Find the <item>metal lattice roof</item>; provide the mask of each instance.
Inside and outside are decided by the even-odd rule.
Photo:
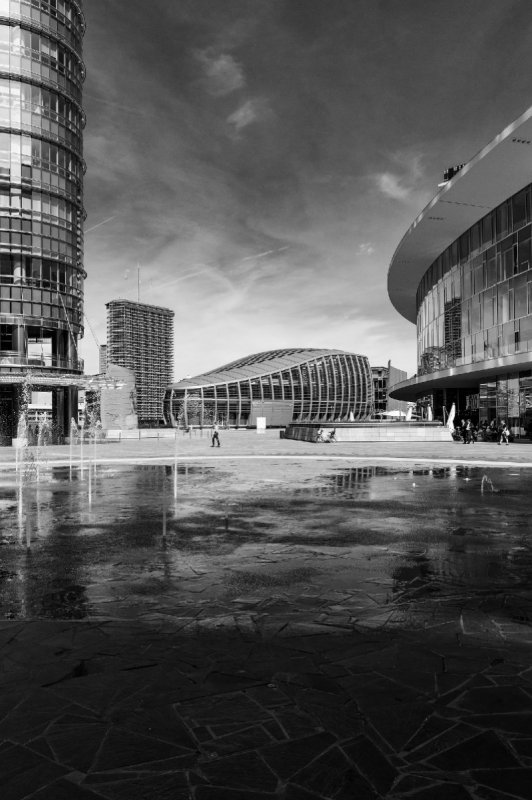
[[[342,355],[361,358],[355,354],[340,350],[303,348],[293,348],[268,351],[250,355],[194,377],[182,379],[172,385],[172,389],[196,388],[203,386],[224,383],[230,383],[252,378],[258,378],[295,367],[326,356]]]

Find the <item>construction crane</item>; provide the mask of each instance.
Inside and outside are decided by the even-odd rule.
[[[84,317],[86,321],[90,331],[93,339],[98,349],[98,354],[100,360],[101,350],[101,346],[99,341],[96,335],[92,325],[88,317],[84,311]]]
[[[84,311],[84,317],[87,323],[95,343],[99,350],[100,344],[98,338],[97,338],[91,323],[88,317]]]

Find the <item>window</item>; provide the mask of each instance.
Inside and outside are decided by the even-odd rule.
[[[514,231],[522,227],[529,219],[528,188],[517,194],[512,198],[512,211],[513,229]]]

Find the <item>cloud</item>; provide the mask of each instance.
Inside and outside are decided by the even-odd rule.
[[[222,97],[244,87],[246,82],[243,69],[230,54],[225,53],[215,54],[210,48],[205,50],[196,52],[196,57],[202,66],[205,78],[205,86],[210,94],[217,97]]]
[[[375,251],[374,246],[369,242],[363,242],[359,244],[359,245],[356,251],[356,255],[368,255],[366,256],[372,255]]]
[[[245,128],[251,124],[263,120],[268,116],[269,112],[268,105],[262,100],[258,98],[248,100],[243,104],[227,118],[227,122],[234,127],[234,131],[237,135]]]
[[[403,185],[399,177],[389,172],[385,172],[377,175],[376,178],[376,182],[379,189],[383,194],[395,200],[405,201],[409,199],[411,194],[411,190]]]

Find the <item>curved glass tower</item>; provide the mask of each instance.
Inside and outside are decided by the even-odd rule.
[[[77,388],[84,366],[78,358],[77,343],[83,332],[83,202],[83,181],[82,134],[84,118],[81,102],[85,71],[82,59],[82,43],[85,27],[81,0],[0,0],[0,435],[9,440],[19,411],[22,384],[30,384],[33,389],[52,392],[54,421],[60,431],[77,412]]]

